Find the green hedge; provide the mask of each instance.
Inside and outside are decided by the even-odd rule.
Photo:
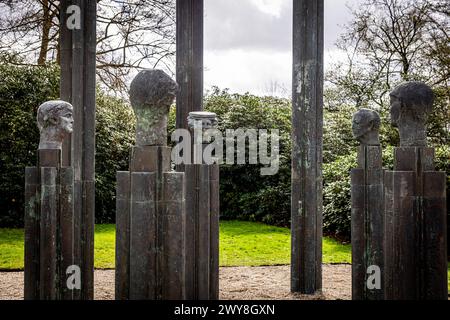
[[[214,89],[205,99],[205,110],[216,112],[221,120],[220,129],[231,128],[276,128],[280,130],[281,139],[280,151],[281,159],[279,172],[276,176],[264,177],[260,175],[258,166],[250,165],[221,166],[221,218],[226,219],[237,219],[263,222],[276,225],[288,226],[290,222],[290,198],[291,126],[291,106],[289,100],[270,97],[256,97],[249,94],[240,95]],[[325,110],[324,117],[324,157],[323,172],[324,184],[323,213],[324,233],[345,240],[350,240],[351,214],[350,183],[350,170],[356,166],[356,154],[357,144],[351,133],[351,117],[356,108],[343,106],[336,110]],[[447,186],[447,193],[450,186],[450,146],[438,145],[436,149],[436,166],[438,170],[447,172],[448,181]],[[382,136],[383,148],[383,166],[388,169],[393,169],[393,147],[387,145],[388,138]]]
[[[56,67],[40,68],[32,68],[18,67],[2,64],[0,68],[0,194],[0,226],[18,227],[23,225],[24,175],[24,167],[36,164],[36,152],[39,141],[39,135],[36,123],[35,117],[38,106],[44,101],[57,98],[59,85],[58,71]]]
[[[127,171],[129,167],[129,157],[131,148],[134,144],[135,134],[135,118],[132,109],[121,100],[106,95],[100,92],[97,96],[96,123],[96,155],[95,153],[96,166],[95,185],[96,183],[95,202],[95,209],[96,223],[111,223],[115,222],[115,193],[116,171]]]
[[[324,232],[330,235],[346,240],[350,240],[351,212],[350,173],[351,169],[356,167],[356,151],[348,155],[340,156],[332,162],[324,164],[323,168],[324,186],[324,206],[323,210],[324,218]],[[449,199],[450,175],[450,146],[437,146],[435,159],[436,165],[436,169],[447,173],[447,199]],[[389,170],[393,169],[393,149],[392,145],[384,148],[383,153],[383,167]]]
[[[248,94],[241,95],[215,89],[205,97],[204,109],[208,111],[215,112],[219,119],[219,129],[223,132],[227,129],[278,129],[280,137],[280,161],[278,174],[271,176],[261,176],[259,165],[222,165],[220,173],[221,219],[236,219],[254,221],[259,221],[280,226],[288,226],[290,219],[290,172],[291,128],[291,108],[289,100],[270,97],[259,97]]]
[[[0,64],[0,131],[0,227],[23,227],[24,205],[24,170],[26,166],[34,166],[37,160],[36,156],[39,140],[39,134],[35,119],[37,108],[45,101],[59,98],[59,70],[58,66],[38,67],[22,67],[5,64]],[[119,99],[107,96],[99,91],[97,95],[96,134],[96,223],[113,222],[115,209],[115,171],[127,169],[130,146],[134,144],[134,117],[131,109]]]
[[[243,128],[278,129],[280,134],[280,165],[278,174],[271,176],[261,176],[259,165],[222,165],[220,178],[221,204],[221,219],[258,221],[281,226],[289,226],[290,219],[291,109],[290,100],[271,97],[258,97],[248,94],[234,94],[214,88],[205,98],[205,109],[219,114],[219,130]],[[24,167],[35,165],[39,138],[35,120],[36,109],[43,101],[58,98],[59,72],[58,67],[20,67],[2,64],[0,68],[0,150],[0,227],[15,227],[23,225],[23,207]],[[96,132],[96,223],[115,222],[115,176],[117,170],[127,170],[130,150],[134,142],[134,130],[135,122],[132,110],[124,101],[106,95],[98,90],[97,99]],[[351,135],[351,116],[356,108],[343,106],[336,110],[325,110],[324,117],[324,233],[346,239],[350,238],[350,169],[356,166],[356,144]],[[437,146],[436,151],[437,169],[447,172],[450,178],[450,146]],[[384,165],[391,168],[393,160],[392,147],[384,147]],[[169,132],[175,128],[175,109],[171,108],[169,119]]]

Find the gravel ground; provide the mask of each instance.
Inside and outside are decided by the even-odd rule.
[[[220,268],[220,299],[225,300],[233,300],[240,299],[244,300],[271,299],[275,300],[280,299],[286,300],[295,299],[305,300],[314,299],[325,299],[329,300],[340,299],[351,299],[351,265],[341,264],[332,265],[326,264],[323,267],[323,290],[322,294],[311,296],[299,295],[290,293],[290,266],[250,267],[226,267]],[[23,299],[23,272],[0,272],[0,300],[11,299]],[[102,300],[109,300],[114,299],[114,270],[95,270],[95,299]]]

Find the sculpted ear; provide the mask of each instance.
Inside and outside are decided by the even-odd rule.
[[[51,117],[48,117],[47,121],[53,125],[57,125],[58,123],[58,118],[54,116],[49,116]]]

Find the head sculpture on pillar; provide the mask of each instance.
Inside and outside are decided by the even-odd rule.
[[[380,145],[379,136],[379,131],[381,122],[379,114],[373,110],[363,108],[354,113],[352,120],[352,129],[354,138],[358,140],[361,145],[374,146]]]
[[[434,100],[434,94],[430,87],[421,82],[406,82],[395,88],[390,94],[390,109],[391,123],[394,127],[398,127],[400,138],[400,146],[426,146],[426,122],[430,113],[431,113]]]
[[[193,111],[195,112],[190,112],[187,118],[188,126],[193,134],[194,150],[194,163],[200,164],[204,161],[209,164],[216,162],[218,158],[212,156],[212,152],[206,155],[203,154],[204,147],[203,144],[209,144],[210,142],[211,134],[210,130],[217,131],[218,120],[216,113],[209,112],[203,111]],[[214,142],[218,141],[216,137]],[[209,145],[205,150],[209,149]]]
[[[193,111],[195,112],[190,112],[188,118],[187,117],[188,125],[188,126],[191,130],[200,127],[205,130],[210,129],[216,128],[218,122],[216,113],[209,112],[203,111]]]
[[[167,124],[169,109],[175,98],[178,88],[177,83],[173,80],[162,70],[148,69],[140,72],[133,80],[130,87],[130,101],[135,113],[137,122],[136,125],[136,146],[154,146],[159,145],[163,146],[167,145]]]
[[[206,136],[204,135],[207,130],[212,129],[216,129],[217,125],[218,125],[218,121],[216,113],[209,112],[203,111],[193,111],[195,112],[190,112],[187,118],[188,124],[189,129],[194,133],[194,138],[196,137],[206,143],[208,140]],[[195,131],[199,130],[200,136]]]
[[[40,138],[39,149],[61,149],[64,140],[73,130],[73,108],[71,104],[67,102],[59,100],[54,100],[43,103],[38,109],[37,114],[37,122],[40,133]]]

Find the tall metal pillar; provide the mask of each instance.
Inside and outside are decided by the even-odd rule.
[[[293,76],[292,99],[292,135],[293,143],[292,147],[291,226],[292,241],[291,248],[291,291],[307,294],[313,294],[322,289],[322,142],[323,120],[323,42],[324,0],[293,0]]]
[[[186,179],[186,234],[185,239],[186,261],[185,279],[186,291],[186,299],[197,300],[218,299],[219,293],[219,199],[219,169],[217,165],[196,164],[188,163],[177,165],[177,171],[184,171]],[[204,0],[176,0],[176,78],[179,88],[176,100],[176,128],[188,129],[188,116],[201,117],[206,115],[192,114],[191,112],[203,110],[203,30]],[[208,114],[207,118],[212,116],[214,114]],[[190,158],[194,159],[192,153]]]
[[[176,80],[179,86],[179,91],[176,98],[176,127],[181,128],[188,129],[187,118],[190,112],[203,110],[203,30],[204,0],[176,0]]]
[[[72,165],[74,170],[74,210],[75,232],[74,239],[75,247],[74,254],[76,264],[81,268],[81,289],[79,299],[93,300],[94,252],[95,191],[95,135],[96,83],[96,0],[60,0],[60,54],[61,74],[60,93],[61,99],[71,103],[74,108],[74,129],[70,141],[65,142],[63,148],[63,165]]]

